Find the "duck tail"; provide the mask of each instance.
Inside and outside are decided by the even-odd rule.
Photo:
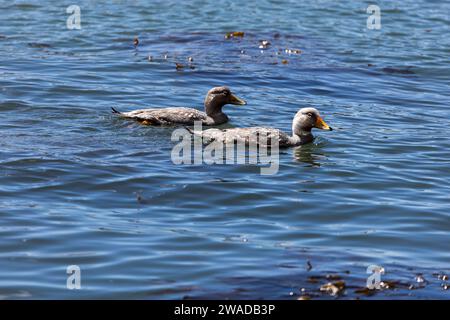
[[[113,107],[111,107],[112,111],[112,113],[119,114],[121,114],[121,112],[120,112]]]

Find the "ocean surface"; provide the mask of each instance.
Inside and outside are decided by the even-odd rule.
[[[229,298],[240,299],[354,299],[449,299],[445,278],[450,272],[450,3],[446,1],[376,1],[381,10],[381,30],[367,28],[369,2],[351,1],[118,1],[0,1],[0,299],[78,299],[85,298],[166,299]],[[115,117],[109,107],[125,111],[146,107],[186,106],[202,109],[206,91],[217,85],[227,85],[249,105],[224,107],[231,121],[222,127],[271,126],[290,132],[292,118],[300,107],[315,106],[334,131],[316,131],[314,143],[281,151],[277,175],[261,175],[259,165],[176,165],[171,161],[172,127],[150,127]],[[370,264],[384,267],[382,290],[369,291],[365,289]],[[67,289],[67,266],[78,265],[81,271],[81,289]],[[73,3],[80,7],[80,29],[68,29],[66,8]],[[334,295],[319,288],[330,281],[345,282],[345,289]],[[226,39],[227,32],[244,32],[244,36]],[[259,49],[262,39],[271,42],[267,48]]]

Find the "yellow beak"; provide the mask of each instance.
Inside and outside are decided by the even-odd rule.
[[[333,130],[319,115],[316,120],[315,127],[319,129],[331,131]]]
[[[235,105],[245,105],[247,104],[246,101],[243,100],[239,98],[233,94],[231,94],[229,99],[229,103]]]

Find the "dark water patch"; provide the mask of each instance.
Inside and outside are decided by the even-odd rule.
[[[1,102],[0,105],[0,112],[3,111],[15,111],[19,110],[19,112],[29,110],[31,107],[31,105],[23,101],[13,100],[8,100],[10,101]]]
[[[402,68],[388,67],[383,68],[382,71],[389,74],[415,74],[415,72],[411,69],[414,67],[410,66],[407,66]]]
[[[51,45],[46,43],[42,43],[32,42],[33,43],[28,43],[28,46],[32,48],[49,48],[53,47]]]
[[[302,300],[333,299],[368,299],[419,299],[425,297],[438,297],[444,294],[448,285],[446,281],[441,279],[446,275],[428,269],[426,274],[420,273],[413,269],[406,272],[396,266],[391,268],[388,275],[382,274],[378,289],[370,289],[366,286],[367,278],[362,272],[346,270],[339,272],[316,272],[312,271],[307,274],[295,272],[295,267],[289,265],[288,269],[294,271],[290,276],[276,277],[241,277],[222,279],[225,287],[232,287],[224,292],[210,292],[203,294],[185,296],[184,299],[282,299]]]

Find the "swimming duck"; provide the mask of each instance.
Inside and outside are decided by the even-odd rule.
[[[202,121],[202,124],[208,126],[222,124],[228,122],[228,116],[222,111],[222,107],[227,104],[240,105],[246,105],[246,102],[234,95],[228,87],[223,86],[221,87],[215,87],[208,91],[204,103],[205,112],[190,108],[178,107],[142,109],[128,112],[120,112],[113,108],[112,107],[113,113],[116,113],[125,118],[136,120],[145,125],[174,125],[178,124],[183,125],[193,125],[195,121]]]
[[[292,136],[280,130],[274,128],[266,127],[233,128],[231,129],[209,129],[202,131],[195,131],[188,129],[194,135],[202,137],[203,143],[208,144],[215,141],[222,143],[244,142],[247,144],[267,146],[271,146],[274,138],[278,140],[279,147],[290,147],[302,145],[313,141],[314,138],[311,132],[312,128],[316,128],[331,131],[332,129],[322,118],[318,110],[314,108],[301,108],[296,114],[293,120],[292,127]],[[257,136],[267,137],[267,143],[261,143]]]

